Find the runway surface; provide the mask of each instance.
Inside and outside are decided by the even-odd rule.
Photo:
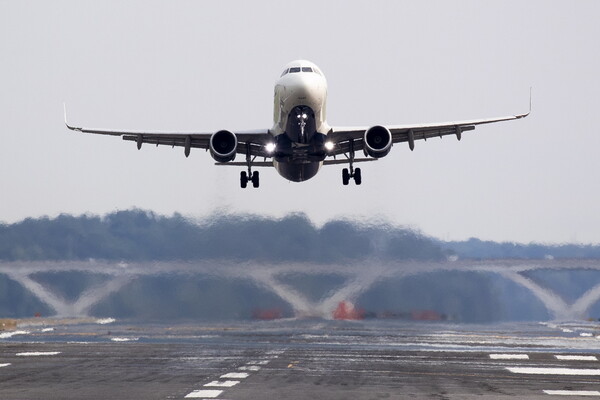
[[[125,321],[101,320],[71,325],[52,324],[21,326],[14,332],[0,332],[0,399],[223,399],[496,399],[512,397],[532,399],[573,398],[600,398],[600,326],[596,323],[517,323],[489,326],[393,321],[298,321],[292,320],[240,322],[218,324],[180,323],[176,325],[138,324]]]

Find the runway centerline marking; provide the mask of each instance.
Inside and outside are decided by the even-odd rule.
[[[552,368],[530,367],[506,367],[510,372],[520,374],[548,375],[564,375],[587,376],[600,376],[600,369],[585,369],[563,368]]]
[[[269,360],[262,360],[260,361],[251,361],[246,364],[248,365],[266,365],[271,361]]]
[[[249,373],[241,372],[231,372],[233,373],[228,373],[220,376],[220,378],[224,379],[228,378],[239,379],[244,379],[248,377],[249,375]]]
[[[598,361],[597,357],[595,356],[588,356],[568,355],[555,355],[555,358],[559,360],[580,361]]]
[[[515,359],[522,360],[526,360],[530,357],[526,354],[489,354],[490,359],[503,360],[511,360]]]
[[[205,387],[232,387],[240,383],[240,381],[227,380],[225,381],[213,381],[203,385]]]
[[[184,397],[187,398],[215,398],[219,396],[223,391],[221,390],[195,390],[193,391]]]
[[[48,356],[57,355],[61,353],[62,352],[23,352],[21,353],[17,353],[16,356]]]
[[[553,395],[574,396],[600,396],[600,392],[598,391],[582,391],[560,390],[543,390],[543,392],[549,395]]]
[[[0,368],[2,367],[6,367],[12,365],[9,363],[2,363],[4,364],[0,364]]]

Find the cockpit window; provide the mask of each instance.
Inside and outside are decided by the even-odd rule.
[[[282,72],[281,77],[282,77],[287,74],[289,70],[287,69],[286,69]]]
[[[297,73],[301,71],[301,68],[299,67],[293,67],[289,69],[289,73]]]
[[[313,72],[313,69],[310,67],[302,67],[302,72]]]

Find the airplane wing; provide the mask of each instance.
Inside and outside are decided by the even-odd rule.
[[[530,112],[511,116],[492,118],[428,124],[400,125],[386,126],[392,136],[392,143],[408,142],[411,150],[414,149],[415,141],[420,140],[425,140],[435,137],[442,137],[448,135],[455,135],[459,141],[462,136],[462,132],[474,130],[477,125],[520,119],[528,116]],[[334,149],[327,154],[332,155],[337,155],[346,153],[350,150],[351,140],[355,151],[363,149],[364,145],[364,134],[369,127],[333,127],[326,137],[335,144]]]
[[[67,128],[74,131],[85,133],[114,136],[120,136],[123,140],[136,142],[138,149],[145,143],[159,145],[186,147],[189,140],[189,148],[194,148],[209,149],[209,140],[213,133],[203,132],[151,132],[118,130],[91,129],[70,125],[67,120],[66,107],[64,117]],[[238,140],[237,153],[246,154],[249,148],[250,155],[269,158],[273,155],[265,151],[265,145],[274,139],[267,128],[258,130],[236,131],[234,132]]]

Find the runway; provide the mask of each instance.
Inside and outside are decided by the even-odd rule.
[[[181,323],[175,325],[141,324],[124,321],[101,320],[71,325],[50,324],[22,326],[11,332],[0,332],[0,399],[158,399],[213,398],[225,400],[253,399],[496,399],[512,397],[532,399],[573,398],[600,398],[600,326],[596,323],[515,323],[499,325],[477,325],[368,320],[360,321],[291,320],[238,322],[217,324]]]

